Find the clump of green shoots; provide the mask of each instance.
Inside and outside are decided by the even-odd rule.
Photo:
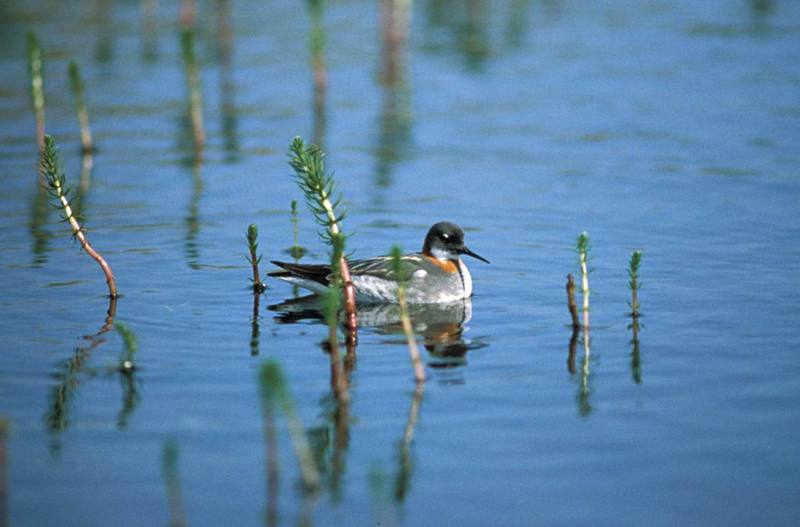
[[[295,137],[290,148],[290,166],[294,169],[297,183],[305,195],[306,202],[319,225],[323,227],[320,236],[333,248],[334,238],[341,234],[343,243],[345,238],[339,225],[347,214],[341,205],[341,195],[334,197],[336,186],[332,174],[325,174],[323,159],[324,153],[315,145],[306,146],[300,137]],[[339,273],[344,293],[348,337],[355,340],[357,334],[356,297],[348,264],[342,251],[339,261]]]
[[[183,505],[178,462],[179,462],[179,449],[177,443],[173,440],[168,440],[163,443],[161,460],[162,464],[162,472],[165,482],[167,497],[170,513],[170,527],[182,527],[186,525],[186,520]]]
[[[294,401],[290,393],[279,363],[274,360],[266,360],[259,371],[259,381],[261,394],[262,408],[266,416],[268,411],[273,411],[276,406],[280,407],[286,419],[293,446],[298,462],[304,487],[307,492],[314,492],[320,487],[320,476],[302,423],[296,411]]]
[[[85,154],[93,152],[94,149],[89,121],[89,116],[84,97],[84,87],[77,61],[71,60],[68,67],[68,74],[70,83],[70,87],[74,100],[81,134],[82,152]]]
[[[420,356],[413,330],[408,310],[406,298],[406,285],[408,278],[408,272],[403,267],[401,258],[402,254],[401,249],[397,246],[393,246],[391,252],[392,264],[393,272],[398,284],[397,289],[397,298],[400,314],[401,322],[408,346],[411,361],[414,373],[414,378],[417,383],[423,383],[426,379],[425,371]]]
[[[290,220],[292,224],[293,232],[293,245],[288,250],[288,252],[297,263],[306,253],[306,249],[299,245],[299,218],[298,216],[297,201],[292,199],[290,206]]]
[[[589,329],[589,299],[590,293],[588,277],[589,275],[588,262],[589,258],[588,254],[590,249],[590,242],[588,233],[585,231],[579,234],[576,245],[579,258],[579,263],[581,275],[581,290],[583,298],[582,310],[584,331]]]
[[[638,297],[638,292],[641,287],[641,283],[639,281],[639,268],[642,258],[642,252],[637,250],[632,252],[627,270],[629,278],[628,285],[631,291],[631,300],[628,305],[631,309],[631,316],[637,319],[640,315],[640,305]]]
[[[100,266],[105,276],[108,287],[110,297],[115,298],[117,294],[116,283],[112,270],[102,255],[91,246],[69,202],[69,190],[66,186],[65,176],[62,169],[58,155],[58,150],[53,139],[50,135],[45,135],[43,149],[40,162],[40,171],[44,179],[45,184],[55,207],[62,211],[63,221],[69,223],[74,237],[78,239],[82,247]]]
[[[39,45],[37,35],[31,30],[27,35],[27,44],[31,100],[35,116],[37,143],[40,151],[44,150],[45,124],[45,103],[43,89],[43,63],[41,49]]]
[[[251,279],[253,291],[258,294],[263,293],[266,287],[260,278],[259,265],[262,259],[262,255],[257,255],[258,247],[258,227],[254,224],[250,224],[247,230],[246,237],[248,245],[249,253],[246,257],[248,262],[251,264],[253,276]]]
[[[203,115],[203,101],[200,77],[199,68],[196,58],[194,46],[194,30],[190,28],[186,28],[181,31],[181,46],[186,75],[187,85],[189,96],[189,111],[192,128],[194,142],[195,152],[198,157],[202,154],[205,141],[205,135]]]

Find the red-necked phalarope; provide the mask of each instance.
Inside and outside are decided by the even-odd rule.
[[[459,256],[468,255],[488,263],[489,261],[467,248],[464,243],[464,231],[457,225],[450,222],[440,222],[433,225],[428,232],[421,252],[402,256],[402,264],[409,278],[406,287],[407,300],[411,303],[446,303],[470,297],[473,289],[471,274]],[[348,261],[358,303],[393,303],[397,301],[397,284],[390,256]],[[269,272],[268,275],[295,284],[319,294],[327,291],[331,276],[331,265],[311,265],[272,261],[283,270]]]

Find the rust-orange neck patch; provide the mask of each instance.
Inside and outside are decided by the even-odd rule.
[[[457,273],[458,269],[456,262],[449,260],[444,260],[444,261],[429,255],[423,255],[425,258],[448,274]]]

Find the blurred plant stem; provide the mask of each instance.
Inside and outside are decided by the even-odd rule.
[[[197,4],[196,0],[180,0],[179,20],[180,28],[183,30],[192,29],[195,27],[197,16]]]
[[[315,144],[323,146],[326,124],[326,105],[327,75],[325,59],[325,51],[324,0],[307,0],[311,21],[309,29],[309,42],[313,80],[313,108],[314,122],[312,138]]]
[[[181,30],[181,46],[189,98],[189,112],[193,136],[195,154],[196,158],[202,158],[206,136],[204,128],[203,109],[203,100],[199,66],[196,58],[194,41],[195,35],[194,30],[189,26]]]
[[[180,481],[179,464],[179,448],[175,440],[168,440],[163,443],[161,460],[162,462],[162,473],[165,482],[167,498],[170,514],[169,527],[183,527],[187,525],[185,515]]]
[[[320,487],[320,475],[315,463],[303,425],[295,409],[295,404],[283,375],[281,367],[277,361],[271,359],[264,362],[259,372],[259,382],[261,391],[262,411],[266,412],[280,405],[286,419],[293,447],[298,461],[304,488],[307,493],[313,493]]]
[[[80,129],[82,149],[82,154],[88,154],[94,151],[94,147],[89,120],[89,116],[84,97],[84,85],[77,62],[73,60],[69,62],[68,73],[70,83],[70,87],[73,97]]]
[[[262,407],[264,426],[265,455],[266,473],[266,515],[265,522],[268,527],[276,526],[278,523],[278,496],[280,485],[280,468],[275,420],[275,407],[274,403],[265,404],[262,400]]]
[[[37,143],[39,151],[42,152],[45,147],[45,104],[43,86],[43,62],[41,50],[36,34],[31,30],[27,35],[27,46],[30,87],[30,94],[35,117]]]

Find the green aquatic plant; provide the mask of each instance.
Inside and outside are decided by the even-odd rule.
[[[258,247],[258,227],[254,224],[250,224],[247,230],[246,237],[248,245],[249,253],[246,257],[247,260],[251,265],[253,276],[251,279],[252,284],[252,288],[255,293],[263,293],[266,287],[260,278],[259,265],[262,259],[262,255],[257,255]]]
[[[304,193],[306,202],[316,221],[323,228],[319,235],[334,249],[334,239],[340,235],[343,245],[346,238],[340,225],[346,214],[341,203],[341,195],[336,196],[336,184],[331,174],[325,172],[324,163],[324,153],[315,145],[306,146],[300,137],[295,137],[290,147],[290,165],[294,170],[297,184]],[[349,338],[355,339],[357,334],[356,299],[348,264],[343,251],[338,260],[338,276],[341,280],[345,301],[346,323]]]
[[[642,258],[642,252],[637,250],[632,252],[627,271],[629,279],[628,286],[631,291],[631,299],[628,304],[631,309],[631,316],[635,318],[640,317],[640,305],[638,297],[638,293],[641,287],[641,282],[639,282],[639,269]]]
[[[35,117],[37,142],[39,150],[43,152],[45,145],[45,103],[43,87],[43,62],[41,49],[39,45],[37,36],[33,31],[29,31],[27,35],[27,49],[30,85],[30,94]]]
[[[73,96],[81,134],[82,152],[86,154],[93,152],[94,148],[89,120],[89,116],[84,97],[84,85],[81,76],[79,67],[76,61],[71,60],[68,67],[68,72],[70,87]]]
[[[267,411],[273,411],[277,406],[281,409],[286,419],[293,447],[298,461],[304,488],[308,492],[314,492],[320,487],[320,476],[302,423],[297,413],[294,402],[279,364],[276,360],[271,359],[264,362],[259,372],[259,380],[262,408],[266,416]]]
[[[588,279],[590,271],[588,267],[590,244],[588,232],[582,231],[577,238],[576,247],[579,259],[579,264],[581,276],[581,288],[583,299],[582,310],[584,331],[589,329],[589,302],[590,292]]]
[[[392,246],[391,253],[393,271],[398,283],[397,292],[397,298],[400,314],[401,322],[407,343],[415,380],[418,383],[424,383],[426,379],[425,369],[423,367],[412,326],[406,299],[406,285],[409,277],[407,271],[402,265],[402,252],[399,246]]]
[[[190,28],[186,28],[181,31],[181,47],[186,76],[187,86],[189,97],[189,114],[191,122],[194,142],[195,152],[198,157],[201,156],[204,146],[206,137],[204,128],[203,107],[203,99],[199,68],[196,57],[194,45],[194,31]]]
[[[44,148],[41,154],[40,169],[46,188],[55,207],[61,210],[63,221],[70,225],[73,236],[78,240],[82,247],[100,266],[106,279],[110,297],[115,298],[117,294],[116,283],[113,272],[103,256],[92,247],[70,204],[69,197],[70,192],[66,185],[65,176],[62,169],[58,154],[58,150],[51,135],[45,135],[44,142]]]

